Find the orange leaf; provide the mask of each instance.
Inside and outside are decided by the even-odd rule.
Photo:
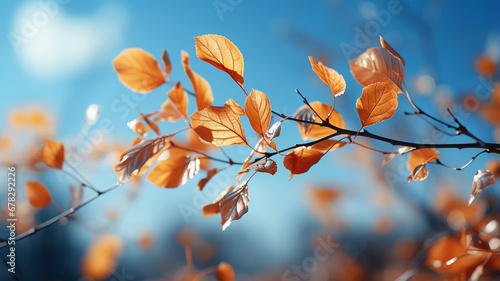
[[[328,139],[327,139],[325,140],[324,140],[311,146],[312,149],[318,150],[324,153],[325,152],[328,150],[331,151],[335,150],[344,146],[348,143],[345,142]]]
[[[364,88],[361,97],[356,101],[356,106],[361,122],[361,128],[366,127],[391,118],[395,113],[398,105],[397,94],[391,89],[389,84],[380,82],[376,82]]]
[[[89,277],[94,280],[102,280],[108,278],[113,272],[117,266],[119,257],[123,248],[123,244],[120,238],[111,234],[100,234],[87,250],[82,261],[82,274],[87,277]]]
[[[169,74],[170,75],[172,68],[172,67],[168,54],[164,48],[162,56],[162,60],[164,64],[166,76],[167,76],[167,80],[170,80]]]
[[[171,135],[163,135],[141,141],[141,142],[127,149],[121,154],[120,161],[114,167],[114,171],[118,178],[118,183],[125,183],[134,172],[141,173],[141,171],[145,171],[158,157],[161,153],[169,149],[170,145]]]
[[[199,152],[207,152],[215,149],[217,147],[212,144],[201,139],[198,135],[194,130],[191,129],[187,131],[187,145],[193,150]]]
[[[402,56],[398,55],[400,54],[392,48],[389,44],[389,43],[385,41],[382,37],[383,36],[379,36],[380,38],[380,43],[383,48],[389,51],[389,53],[393,55],[395,57],[400,60],[403,66],[405,66],[405,62]]]
[[[244,69],[244,62],[242,54],[239,50],[230,40],[223,36],[209,34],[195,37],[196,45],[196,53],[199,59],[211,64],[217,68],[229,74],[235,81],[241,85],[244,83],[243,75]]]
[[[159,117],[154,119],[154,121],[161,121],[174,122],[182,118],[182,114],[180,113],[175,105],[173,105],[171,100],[167,99],[162,105],[162,108],[161,108]]]
[[[207,176],[201,180],[200,181],[198,184],[197,188],[201,191],[212,177],[220,171],[220,169],[218,168],[213,168],[207,172]]]
[[[232,111],[239,116],[241,116],[245,115],[245,111],[232,99],[228,99],[225,104],[231,107]]]
[[[188,101],[188,97],[180,82],[178,82],[167,94],[170,99],[174,104],[179,112],[187,119]]]
[[[220,262],[216,269],[216,273],[215,274],[218,281],[233,281],[235,280],[234,271],[231,265],[227,263],[223,262]]]
[[[60,169],[63,167],[63,163],[65,158],[65,153],[63,144],[60,142],[58,142],[47,139],[45,142],[42,152],[42,159],[45,164],[50,167],[56,169]]]
[[[197,173],[199,171],[200,161],[197,157],[191,157],[188,155],[179,155],[181,156],[170,157],[167,159],[159,162],[149,173],[147,179],[149,181],[155,185],[162,187],[169,188],[177,187],[186,183],[187,179],[193,178]]]
[[[296,174],[301,174],[306,172],[321,159],[324,154],[321,151],[309,148],[303,147],[298,147],[293,150],[286,155],[284,159],[284,165],[290,172],[290,179]]]
[[[52,201],[51,196],[49,192],[45,186],[37,182],[30,181],[26,181],[26,195],[30,203],[30,205],[36,208],[43,208],[50,204]]]
[[[245,103],[245,112],[248,118],[253,129],[262,136],[265,135],[269,127],[271,116],[271,106],[266,94],[257,90],[252,89],[251,93],[247,97]]]
[[[363,86],[367,86],[375,82],[386,82],[390,84],[390,88],[394,90],[397,93],[404,93],[402,86],[402,83],[405,76],[404,66],[400,60],[392,55],[387,49],[377,47],[373,48],[370,48],[357,58],[349,62],[352,74],[357,81]]]
[[[311,106],[318,115],[319,115],[325,120],[328,115],[331,112],[329,119],[329,123],[335,126],[340,128],[345,129],[345,123],[341,115],[337,111],[333,110],[331,106],[327,104],[316,101],[310,103]],[[299,128],[299,132],[301,133],[303,140],[312,139],[320,139],[336,132],[336,130],[329,128],[307,123],[297,122]],[[298,109],[298,111],[294,114],[295,118],[320,124],[322,122],[310,108],[306,104]]]
[[[236,144],[247,145],[247,143],[243,129],[238,115],[233,112],[230,106],[224,105],[223,107],[213,106],[208,106],[204,109],[194,113],[191,116],[191,126],[202,139],[217,146],[227,146]]]
[[[409,156],[408,163],[408,168],[410,171],[414,171],[417,167],[423,164],[425,164],[431,161],[436,160],[439,158],[439,153],[436,149],[432,148],[421,148],[423,149],[418,149],[411,151]]]
[[[156,59],[150,54],[139,48],[131,48],[123,51],[114,59],[113,64],[120,80],[125,86],[134,91],[145,94],[148,93],[156,88],[166,82],[164,75]]]
[[[342,75],[341,75],[333,69],[328,67],[324,66],[322,62],[315,62],[313,57],[309,55],[309,60],[311,64],[313,70],[322,81],[329,86],[335,98],[340,95],[341,95],[345,92],[346,86],[345,80]]]
[[[211,105],[214,99],[212,93],[209,83],[202,77],[195,72],[191,70],[189,62],[189,54],[183,51],[181,52],[182,58],[182,64],[185,72],[190,80],[195,94],[197,107],[199,111],[203,109],[207,106]]]

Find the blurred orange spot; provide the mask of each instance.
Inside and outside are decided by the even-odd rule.
[[[479,100],[473,95],[468,95],[463,98],[462,103],[465,109],[469,111],[475,111],[479,109],[479,104],[480,106]]]
[[[144,232],[139,238],[139,246],[140,246],[142,250],[148,251],[152,249],[154,245],[154,237],[152,233],[150,232]]]
[[[492,59],[486,55],[482,55],[476,59],[475,64],[476,71],[481,75],[487,77],[494,74],[496,70],[496,62]]]
[[[102,280],[108,278],[116,268],[119,256],[121,253],[123,245],[122,240],[118,237],[112,234],[102,234],[95,239],[87,250],[84,256],[81,268],[82,274],[95,280]]]

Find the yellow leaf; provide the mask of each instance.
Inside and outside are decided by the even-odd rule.
[[[161,161],[150,171],[148,175],[147,180],[157,186],[169,188],[177,187],[186,183],[187,179],[193,178],[197,173],[199,171],[200,161],[197,157],[193,158],[188,155],[179,155],[181,156],[169,157],[168,159]]]
[[[89,277],[94,280],[103,280],[111,276],[117,265],[119,257],[123,248],[123,244],[120,238],[114,235],[108,233],[99,235],[86,251],[82,263],[82,273],[84,276]]]
[[[241,85],[244,83],[243,75],[244,69],[244,60],[242,55],[238,48],[228,39],[226,37],[218,35],[209,34],[195,37],[196,45],[196,53],[199,59],[211,64],[217,68],[229,74],[235,81]]]
[[[196,133],[204,140],[218,146],[227,146],[236,144],[247,145],[247,143],[243,129],[238,115],[233,112],[230,106],[224,105],[223,107],[215,106],[208,106],[204,109],[194,113],[191,116],[191,124]]]
[[[245,115],[245,111],[232,99],[228,99],[225,104],[231,107],[232,111],[239,116],[241,116]]]
[[[324,66],[322,62],[315,62],[313,57],[309,55],[309,60],[311,64],[313,70],[322,81],[329,86],[334,96],[335,97],[341,95],[345,92],[346,86],[345,80],[344,80],[343,76],[336,72],[334,69]]]
[[[42,159],[45,164],[50,167],[56,169],[60,169],[63,167],[63,163],[65,158],[65,153],[63,144],[60,142],[54,141],[47,139],[42,150]]]
[[[421,148],[423,149],[418,149],[411,151],[409,156],[408,163],[408,168],[410,171],[414,171],[417,167],[423,164],[425,164],[431,161],[436,160],[439,158],[439,153],[436,149],[432,148]]]
[[[187,115],[188,99],[187,93],[184,90],[180,82],[178,82],[167,94],[170,99],[176,107],[179,112],[187,119]]]
[[[247,97],[245,103],[245,112],[248,118],[253,129],[263,137],[267,131],[269,127],[271,116],[271,106],[266,94],[257,90],[252,89],[251,93]]]
[[[164,75],[156,59],[150,54],[139,48],[131,48],[123,51],[114,59],[113,64],[120,80],[125,86],[134,91],[145,94],[151,91],[166,82]]]
[[[203,109],[207,106],[211,105],[214,99],[212,93],[209,83],[202,77],[195,72],[191,70],[189,62],[189,54],[184,51],[181,52],[182,58],[182,64],[185,72],[190,80],[195,94],[197,107],[199,111]]]
[[[391,88],[397,93],[404,93],[402,86],[402,84],[405,74],[404,66],[400,60],[392,55],[387,49],[376,47],[367,50],[357,58],[349,62],[351,72],[354,77],[361,85],[366,86],[376,82],[384,82],[389,83]]]
[[[303,140],[312,139],[320,139],[336,132],[336,130],[323,126],[300,122],[297,122],[299,128],[299,132],[301,133]],[[339,128],[345,129],[345,123],[341,115],[337,111],[333,110],[331,106],[327,104],[316,101],[310,103],[311,106],[318,115],[325,119],[331,111],[329,119],[329,123]],[[322,122],[310,108],[306,104],[298,109],[298,111],[294,114],[295,118],[312,122],[320,124]]]
[[[372,125],[390,118],[395,114],[398,105],[397,94],[391,89],[389,84],[380,82],[376,82],[364,88],[361,97],[356,101],[356,106],[361,122],[361,126],[364,127]]]
[[[50,204],[52,200],[51,201],[51,196],[49,192],[46,187],[41,184],[37,182],[30,181],[26,181],[26,195],[29,201],[30,205],[36,208],[43,208]]]
[[[301,174],[306,172],[321,159],[324,154],[321,151],[309,148],[303,147],[298,147],[293,150],[286,155],[284,159],[284,165],[290,172],[290,180],[296,174]]]

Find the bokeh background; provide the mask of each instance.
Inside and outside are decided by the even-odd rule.
[[[68,144],[74,144],[84,124],[86,108],[93,103],[102,107],[101,119],[111,120],[112,130],[100,136],[92,147],[127,147],[136,136],[126,124],[139,116],[137,109],[145,113],[158,110],[171,86],[165,85],[146,95],[133,93],[120,83],[111,62],[125,48],[140,47],[159,59],[165,48],[173,64],[172,79],[191,86],[182,69],[180,50],[190,53],[192,68],[211,84],[217,106],[232,98],[242,106],[245,96],[227,75],[196,58],[194,37],[205,34],[222,34],[237,45],[245,58],[245,86],[263,91],[268,95],[274,110],[290,115],[303,103],[293,90],[298,89],[311,101],[331,102],[331,92],[312,72],[307,56],[311,55],[341,73],[347,82],[347,92],[337,100],[336,108],[343,116],[349,129],[360,128],[354,104],[363,89],[350,75],[348,62],[370,47],[379,46],[379,33],[406,59],[406,83],[415,101],[431,113],[449,121],[444,109],[453,107],[457,115],[473,132],[486,141],[495,142],[495,129],[479,114],[481,105],[489,102],[493,77],[485,77],[476,72],[475,63],[481,55],[497,61],[499,53],[500,3],[495,1],[286,1],[213,0],[208,1],[1,1],[0,30],[1,71],[0,136],[11,140],[8,151],[0,151],[4,157],[21,157],[34,137],[24,132],[30,128],[16,125],[16,117],[36,112],[46,114],[48,124],[41,133]],[[464,171],[456,172],[440,167],[430,167],[431,175],[426,181],[407,184],[406,156],[379,169],[383,156],[355,147],[347,147],[332,153],[307,173],[288,181],[289,175],[278,157],[279,169],[276,175],[256,175],[250,183],[250,211],[223,232],[218,217],[203,218],[200,206],[213,200],[225,186],[232,183],[237,167],[211,181],[202,193],[195,187],[203,173],[179,188],[167,189],[156,187],[144,180],[136,187],[125,185],[84,207],[66,225],[56,224],[17,244],[17,269],[19,280],[81,280],[80,265],[86,249],[99,232],[112,232],[124,240],[124,247],[116,272],[109,280],[138,280],[170,278],[186,264],[184,249],[175,238],[187,226],[205,243],[200,252],[211,253],[208,258],[195,260],[195,268],[204,269],[225,260],[234,267],[239,280],[260,280],[264,274],[273,273],[277,276],[314,255],[311,243],[318,233],[326,234],[351,256],[373,256],[387,252],[393,240],[404,237],[418,241],[442,231],[432,219],[440,189],[452,189],[460,200],[467,201],[473,177],[493,156],[482,156]],[[418,117],[404,116],[411,108],[401,95],[398,111],[392,120],[374,126],[370,131],[395,138],[418,142],[467,142],[468,138],[454,138],[434,133],[431,127]],[[50,170],[33,171],[18,169],[18,202],[26,201],[23,190],[25,180],[37,180],[48,186],[57,204],[66,210],[70,200],[69,186],[73,179]],[[117,156],[114,150],[95,159],[81,152],[74,164],[96,186],[104,189],[117,181],[112,168]],[[315,186],[338,190],[340,195],[331,206],[326,224],[313,209],[308,190]],[[276,144],[283,148],[302,141],[294,123],[286,121]],[[452,166],[462,166],[476,151],[442,150],[442,161]],[[36,213],[35,219],[40,222],[56,215],[58,210],[49,207]],[[137,241],[146,233],[154,238],[153,248],[145,251]],[[231,147],[228,152],[233,159],[244,160],[249,151]],[[161,124],[162,133],[173,132],[184,124]],[[13,279],[1,265],[0,280]],[[391,280],[392,272],[381,272],[381,280]],[[477,104],[463,103],[465,97],[474,97]],[[500,193],[492,187],[487,196],[496,196]],[[381,144],[379,149],[391,151],[395,148]],[[5,190],[1,190],[1,203],[6,204]],[[195,100],[190,100],[190,113],[195,111]],[[8,231],[2,227],[0,234],[6,237]],[[249,133],[251,143],[258,139]]]

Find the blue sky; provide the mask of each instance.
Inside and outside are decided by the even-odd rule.
[[[331,102],[331,94],[311,70],[307,56],[329,58],[324,63],[343,74],[347,83],[346,93],[337,100],[337,109],[344,117],[349,128],[358,129],[359,121],[355,111],[355,102],[363,89],[352,77],[341,46],[356,46],[356,40],[365,39],[359,50],[378,45],[379,33],[406,59],[407,83],[417,102],[435,114],[439,114],[434,103],[437,95],[448,95],[457,102],[466,91],[473,91],[482,81],[473,68],[473,59],[485,52],[498,55],[500,3],[495,1],[354,1],[220,1],[3,1],[0,17],[2,64],[0,118],[0,129],[8,131],[6,115],[13,109],[23,110],[27,105],[38,105],[48,109],[57,121],[56,140],[69,141],[77,135],[82,125],[86,107],[91,104],[100,104],[103,117],[112,121],[113,131],[104,137],[127,145],[135,136],[125,124],[137,117],[135,105],[145,112],[157,110],[166,97],[169,86],[162,86],[146,96],[132,93],[119,82],[110,62],[124,49],[134,47],[142,48],[160,59],[162,49],[168,50],[173,66],[172,79],[190,85],[180,64],[180,50],[190,53],[192,68],[210,82],[215,98],[214,104],[221,105],[231,97],[240,104],[244,104],[244,95],[226,74],[195,58],[194,37],[204,34],[222,34],[237,45],[245,58],[245,86],[247,90],[254,88],[266,92],[275,111],[291,114],[303,103],[293,90],[297,88],[311,100]],[[213,193],[197,193],[196,180],[172,191],[145,184],[118,228],[125,238],[134,238],[140,229],[149,229],[161,237],[171,237],[182,227],[191,226],[218,242],[220,249],[218,258],[234,263],[237,269],[250,273],[297,262],[308,247],[308,237],[320,228],[303,200],[306,187],[317,182],[349,191],[348,198],[339,203],[341,211],[356,229],[369,230],[377,214],[369,204],[369,197],[379,188],[359,166],[344,164],[354,150],[348,149],[326,159],[307,176],[298,176],[289,182],[287,172],[281,164],[277,176],[258,175],[250,183],[250,211],[241,220],[234,223],[223,233],[220,228],[219,218],[204,218],[198,213],[190,217],[189,224],[182,216],[181,205],[199,207],[199,201],[210,202],[224,186],[212,185]],[[416,118],[404,117],[404,111],[411,108],[400,96],[400,106],[394,119],[371,130],[410,140],[425,140],[429,134],[428,126]],[[80,211],[82,217],[99,224],[105,223],[103,216],[107,207],[122,203],[127,192],[124,188],[108,194]],[[486,157],[462,173],[444,171],[438,167],[433,167],[440,176],[468,183],[458,188],[466,197],[472,177],[485,161]],[[105,162],[91,169],[82,164],[96,185],[105,187],[115,182],[111,163]],[[493,129],[479,118],[464,113],[463,118],[483,138],[493,142]],[[427,182],[401,186],[426,200],[434,194],[428,190],[441,179],[432,175]],[[301,141],[293,123],[284,126],[278,145],[284,147]],[[67,227],[77,238],[75,242],[80,252],[94,235],[77,227]],[[418,78],[425,75],[432,78],[429,95],[419,94],[414,85]],[[395,221],[401,222],[413,217],[412,213],[399,203]],[[117,111],[113,104],[123,105],[123,98],[141,100],[125,111]],[[468,160],[450,152],[442,152],[448,162],[464,163]],[[167,250],[173,251],[169,238],[161,238],[159,244]],[[400,231],[409,232],[418,228],[418,220],[415,225],[402,224]],[[247,156],[235,149],[228,150],[235,159],[243,159]],[[179,124],[162,126],[166,133],[181,128]],[[190,100],[190,113],[194,112],[194,100]],[[134,254],[123,259],[133,263]],[[55,176],[49,173],[42,178],[49,180]],[[377,34],[371,37],[369,28],[374,28]],[[407,135],[399,130],[411,128]],[[64,203],[64,194],[57,197]],[[159,250],[154,255],[163,256]],[[29,178],[21,175],[21,181]]]

